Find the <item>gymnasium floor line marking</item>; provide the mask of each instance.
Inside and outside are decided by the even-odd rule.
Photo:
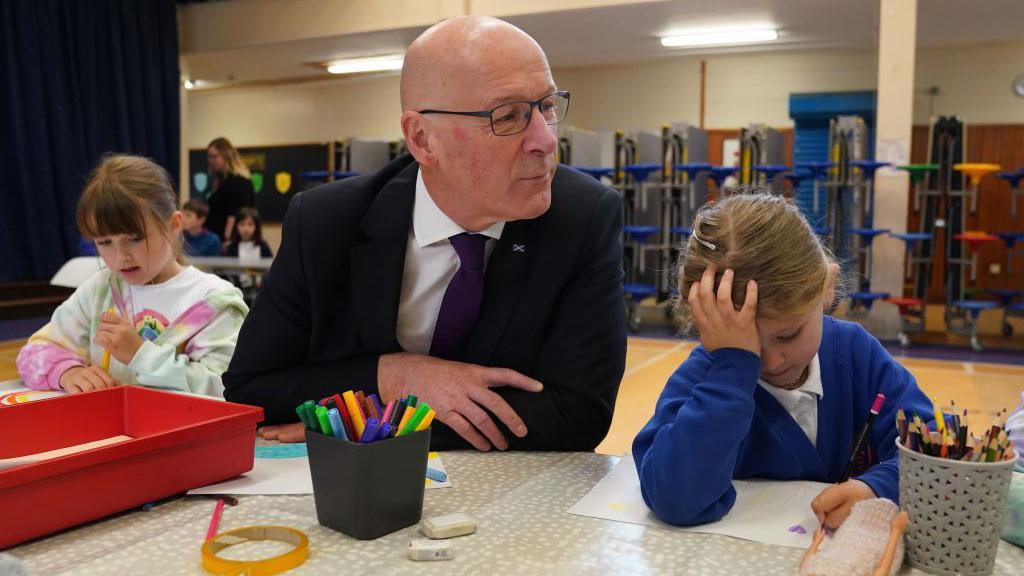
[[[623,380],[628,377],[648,367],[657,363],[674,354],[681,352],[687,347],[686,343],[677,343],[676,345],[663,351],[658,354],[627,369],[623,375]]]

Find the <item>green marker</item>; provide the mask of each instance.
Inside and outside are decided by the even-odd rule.
[[[298,406],[296,410],[300,418],[308,429],[312,430],[316,430],[317,424],[314,411],[315,403],[311,400],[307,400]]]
[[[400,431],[399,436],[414,432],[426,414],[430,411],[430,407],[425,403],[420,403],[404,428]]]
[[[319,423],[319,428],[324,435],[333,436],[333,430],[330,423],[326,407],[322,406],[316,406],[315,411],[316,417]]]
[[[305,407],[300,404],[294,409],[303,424],[307,428],[309,427],[309,423],[305,411]]]
[[[407,397],[407,401],[406,405],[412,407],[416,407],[417,405],[417,396],[413,395],[408,395]]]

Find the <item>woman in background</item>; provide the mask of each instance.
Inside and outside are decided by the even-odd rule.
[[[213,185],[211,195],[206,199],[210,209],[206,221],[206,227],[220,238],[223,246],[229,242],[235,222],[235,216],[241,208],[254,205],[254,190],[249,169],[242,161],[237,149],[226,138],[220,137],[210,142],[207,153],[208,167]]]

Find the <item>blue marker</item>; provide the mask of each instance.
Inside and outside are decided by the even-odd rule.
[[[384,422],[380,427],[379,432],[374,440],[382,440],[386,439],[391,435],[392,427],[390,423]]]
[[[380,424],[379,420],[377,418],[371,417],[367,419],[361,438],[360,443],[370,443],[377,439],[377,436],[379,432]]]
[[[339,412],[337,408],[332,408],[328,410],[328,418],[332,427],[335,437],[340,438],[344,440],[348,440],[348,438]]]
[[[447,480],[447,476],[444,472],[427,467],[426,472],[426,477],[431,480],[438,482],[444,482]]]

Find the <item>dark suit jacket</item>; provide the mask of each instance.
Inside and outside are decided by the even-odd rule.
[[[284,220],[282,244],[254,306],[242,328],[232,362],[223,377],[227,400],[264,407],[267,424],[298,421],[294,408],[306,399],[315,400],[350,389],[376,394],[378,356],[401,351],[396,338],[396,324],[408,234],[414,202],[417,165],[408,155],[392,162],[377,173],[327,184],[295,196]],[[481,314],[460,361],[481,365],[510,368],[541,381],[546,388],[538,394],[507,387],[494,388],[523,419],[529,430],[526,438],[516,438],[495,418],[512,449],[553,450],[592,450],[607,433],[624,367],[626,343],[622,285],[621,204],[618,194],[579,172],[559,165],[553,181],[551,209],[537,219],[508,222],[488,262]],[[469,448],[469,444],[443,424],[434,423],[431,444],[436,449]]]

